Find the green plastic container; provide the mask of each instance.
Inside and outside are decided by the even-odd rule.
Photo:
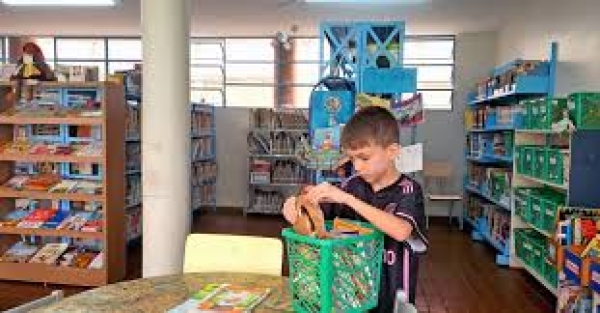
[[[523,173],[524,175],[533,176],[534,168],[535,155],[535,151],[536,147],[530,146],[524,146],[522,147],[523,155]]]
[[[592,129],[600,129],[600,93],[584,92],[574,93],[569,95],[568,100],[568,106],[571,117],[577,129],[591,130]]]
[[[540,195],[536,193],[532,193],[529,198],[531,210],[530,211],[530,220],[529,222],[533,225],[538,228],[542,228],[543,224],[543,213],[542,206],[541,195]]]
[[[318,239],[298,234],[291,228],[287,228],[282,231],[282,236],[286,239],[290,273],[290,282],[294,312],[363,312],[377,306],[382,266],[383,244],[383,233],[374,229],[371,225],[363,223],[363,226],[372,228],[373,232],[369,234],[339,239]],[[332,227],[330,223],[326,227]]]
[[[546,148],[542,147],[533,148],[533,153],[534,163],[532,176],[541,179],[546,179],[547,173],[547,152]]]
[[[555,232],[556,224],[556,216],[558,212],[559,207],[564,206],[565,202],[564,195],[556,194],[545,194],[539,199],[543,213],[543,219],[541,229],[548,232],[552,234]]]
[[[547,165],[546,163],[547,175],[546,180],[560,185],[564,184],[565,164],[565,159],[569,157],[568,152],[558,149],[547,148],[547,153]]]
[[[516,188],[515,191],[515,213],[521,217],[524,221],[528,221],[528,212],[530,211],[528,197],[529,199],[530,188]]]
[[[538,110],[536,121],[537,129],[543,129],[547,130],[551,129],[553,124],[558,122],[563,119],[563,111],[567,111],[567,99],[561,98],[547,98],[549,99],[539,100],[537,104]]]

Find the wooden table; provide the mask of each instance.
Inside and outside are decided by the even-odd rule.
[[[139,312],[164,312],[184,302],[196,291],[200,289],[202,285],[209,283],[227,283],[246,284],[254,286],[272,287],[270,294],[253,312],[292,312],[287,277],[253,274],[231,273],[193,273],[188,274],[156,277],[123,282],[104,286],[74,295],[46,308],[32,311],[38,313],[45,313],[56,312],[67,313],[84,312],[88,313],[99,312],[126,312],[130,313]]]

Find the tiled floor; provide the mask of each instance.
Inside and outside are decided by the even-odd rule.
[[[472,242],[467,234],[455,228],[451,230],[444,223],[437,223],[434,219],[429,232],[431,246],[428,254],[423,257],[421,265],[417,301],[419,312],[426,313],[458,312],[462,313],[489,312],[499,313],[532,312],[553,312],[555,299],[529,275],[521,271],[498,267],[494,263],[494,250],[485,244]],[[272,236],[279,236],[281,229],[286,223],[279,217],[256,216],[244,217],[240,214],[227,214],[205,214],[196,216],[193,228],[194,232],[227,233]],[[47,294],[54,289],[64,289],[68,295],[85,290],[84,288],[0,281],[0,311]],[[141,247],[131,247],[129,253],[127,278],[132,280],[141,276]]]

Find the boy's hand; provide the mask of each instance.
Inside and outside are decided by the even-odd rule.
[[[310,189],[307,194],[309,199],[315,203],[328,202],[338,203],[342,204],[346,204],[348,200],[351,195],[345,192],[337,187],[326,182],[318,185]]]
[[[294,224],[295,224],[297,218],[299,213],[296,208],[296,202],[297,198],[294,196],[287,198],[283,206],[282,212],[284,217],[289,223]]]

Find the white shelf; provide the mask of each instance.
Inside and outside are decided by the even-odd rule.
[[[558,292],[557,291],[557,286],[552,286],[539,274],[526,264],[525,263],[525,262],[515,255],[514,257],[520,262],[524,269],[528,272],[537,280],[548,290],[557,297]]]
[[[533,229],[544,236],[548,238],[553,238],[553,235],[546,231],[542,230],[526,221],[521,217],[521,216],[517,215],[516,216],[521,219],[521,221],[529,227]]]
[[[515,174],[524,179],[548,186],[565,191],[569,190],[568,189],[568,185],[561,185],[533,177],[526,175],[517,173]]]

